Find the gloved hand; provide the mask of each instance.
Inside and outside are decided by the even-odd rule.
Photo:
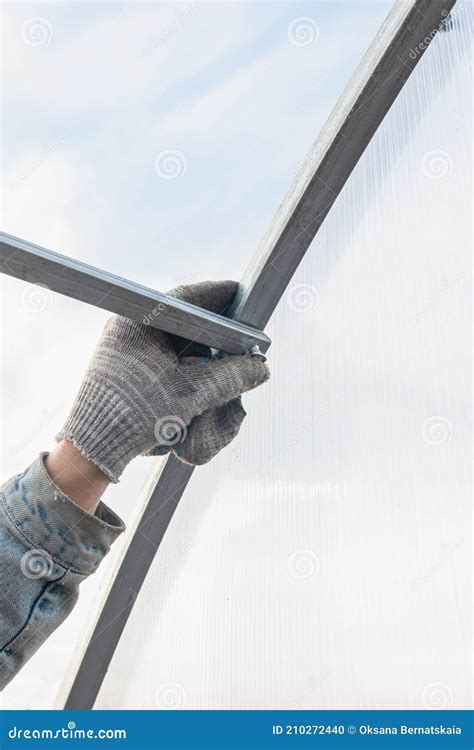
[[[186,434],[181,436],[173,446],[172,450],[182,461],[194,465],[200,465],[208,462],[235,438],[246,415],[240,396],[223,405],[211,408],[194,418],[186,430]],[[225,315],[237,290],[237,282],[224,282],[211,290],[207,284],[196,284],[175,288],[168,294],[183,301],[188,302],[220,314]],[[193,356],[212,357],[210,347],[175,336],[170,336],[177,355],[186,357],[181,359],[183,365],[194,364]],[[159,455],[167,452],[172,449],[156,445],[149,453],[153,455]]]
[[[266,365],[250,355],[238,355],[212,360],[207,349],[178,338],[170,336],[152,327],[117,316],[107,322],[69,416],[57,439],[66,438],[73,442],[82,454],[102,470],[115,483],[130,460],[142,453],[163,453],[173,449],[180,458],[192,464],[205,463],[236,436],[245,415],[239,396],[266,381],[270,375]],[[172,295],[218,313],[224,313],[229,306],[237,287],[236,282],[205,282],[171,291]],[[201,356],[181,356],[199,351]]]

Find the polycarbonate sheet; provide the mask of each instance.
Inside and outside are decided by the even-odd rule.
[[[471,373],[469,350],[470,312],[470,91],[464,7],[451,30],[438,36],[378,133],[296,275],[269,328],[274,343],[269,360],[273,378],[267,386],[244,399],[249,415],[238,439],[215,461],[195,473],[142,589],[96,704],[98,708],[371,708],[469,707],[470,682],[469,406]]]
[[[271,383],[244,399],[249,416],[237,440],[217,460],[195,472],[142,589],[100,693],[96,708],[468,708],[470,685],[470,448],[469,409],[471,370],[469,351],[470,316],[471,188],[469,133],[471,92],[466,44],[468,7],[455,14],[454,27],[436,39],[361,161],[281,302],[269,328],[274,343],[270,353]]]

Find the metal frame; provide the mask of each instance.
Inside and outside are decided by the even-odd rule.
[[[455,0],[399,0],[391,11],[339,101],[312,149],[301,174],[278,211],[243,280],[232,314],[235,319],[260,328],[265,326],[315,235],[366,147],[444,19],[455,4]],[[91,709],[93,705],[141,586],[178,503],[194,470],[171,456],[162,465],[155,477],[120,558],[118,570],[109,583],[98,615],[76,660],[77,668],[70,680],[70,690],[64,702],[65,709]]]
[[[267,335],[251,327],[114,275],[102,270],[43,248],[5,233],[0,233],[0,272],[32,283],[43,284],[53,291],[140,322],[181,337],[232,354],[243,354],[258,345],[260,352],[266,352],[271,342]]]

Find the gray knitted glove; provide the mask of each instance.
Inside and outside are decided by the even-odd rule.
[[[193,419],[186,432],[174,445],[172,450],[182,461],[194,465],[200,465],[208,462],[235,438],[246,415],[240,396],[222,406],[211,408]],[[217,313],[225,315],[237,290],[237,282],[226,282],[226,293],[211,295],[205,285],[191,285],[175,288],[169,293],[174,297],[194,304]],[[203,345],[177,337],[171,336],[177,355],[211,357],[211,350]],[[156,455],[162,454],[171,449],[156,445],[149,454]],[[188,364],[188,359],[181,359],[183,365]]]
[[[204,463],[235,436],[245,415],[238,396],[268,380],[269,373],[265,364],[250,355],[235,356],[218,359],[179,356],[191,351],[189,343],[145,325],[120,317],[114,317],[108,321],[85,376],[71,413],[57,439],[66,438],[72,441],[85,457],[92,461],[113,481],[117,481],[128,462],[141,453],[164,453],[173,447],[178,456],[191,463]],[[224,313],[236,291],[236,282],[205,282],[169,292],[208,309]]]
[[[225,447],[235,438],[246,415],[240,397],[221,406],[210,409],[192,420],[184,439],[173,446],[173,451],[182,461],[195,465],[200,465],[208,462],[221,450]]]

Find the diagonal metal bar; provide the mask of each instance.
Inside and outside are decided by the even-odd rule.
[[[444,19],[455,4],[455,0],[399,0],[391,11],[339,101],[310,152],[301,174],[278,211],[242,282],[232,314],[235,319],[264,328],[296,269],[363,152]],[[171,456],[162,467],[153,484],[143,511],[130,534],[120,565],[105,594],[98,618],[77,659],[77,668],[71,676],[67,698],[59,703],[68,709],[91,709],[93,705],[138,593],[177,505],[194,470]],[[146,541],[140,532],[141,526],[146,534]]]
[[[4,233],[0,233],[0,271],[28,282],[44,284],[51,290],[92,305],[149,325],[169,333],[233,354],[247,353],[256,344],[263,353],[269,348],[270,340],[266,334],[254,328],[153,290],[107,272]]]

